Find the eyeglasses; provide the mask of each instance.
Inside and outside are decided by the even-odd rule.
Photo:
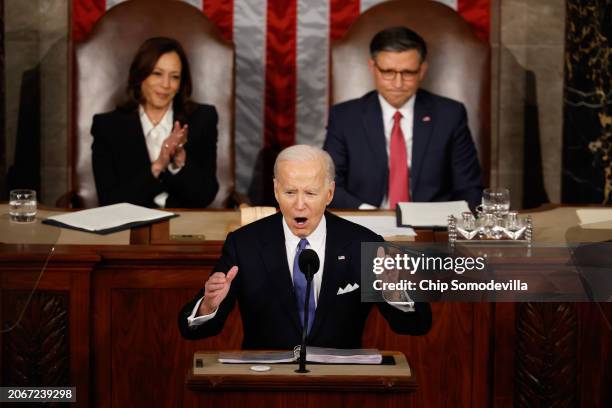
[[[375,66],[380,73],[383,79],[388,80],[395,80],[397,74],[400,74],[402,80],[405,81],[414,79],[418,75],[420,71],[421,65],[415,70],[406,70],[398,71],[390,69],[383,69],[378,65],[376,61],[373,62]]]

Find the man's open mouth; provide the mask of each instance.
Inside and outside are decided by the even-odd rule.
[[[307,220],[307,218],[305,217],[295,217],[294,219],[297,224],[299,225],[303,225]]]

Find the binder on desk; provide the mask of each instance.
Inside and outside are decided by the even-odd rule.
[[[104,235],[132,228],[150,224],[171,218],[178,217],[178,214],[166,211],[152,209],[127,203],[116,204],[57,215],[46,218],[42,223],[55,226]]]

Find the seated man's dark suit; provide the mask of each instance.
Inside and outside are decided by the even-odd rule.
[[[482,191],[481,169],[478,161],[477,154],[467,123],[466,111],[461,103],[419,89],[415,99],[411,166],[410,171],[410,190],[411,200],[421,202],[466,200],[472,208],[480,203]],[[360,98],[341,103],[331,107],[324,149],[330,154],[336,165],[336,188],[334,198],[330,206],[337,208],[356,208],[363,203],[379,207],[388,190],[389,168],[381,107],[377,92],[373,91]]]
[[[182,335],[189,339],[197,339],[216,335],[221,331],[228,315],[238,300],[244,331],[242,347],[246,349],[290,349],[301,343],[301,329],[293,286],[288,266],[282,222],[282,214],[278,213],[248,225],[228,235],[216,271],[226,272],[236,264],[239,269],[227,296],[221,304],[214,318],[195,328],[188,327],[187,318],[191,313],[196,303],[203,295],[202,289],[193,301],[184,306],[179,315],[179,325]],[[325,212],[327,231],[323,277],[313,325],[307,341],[309,345],[342,348],[360,348],[365,322],[372,307],[376,304],[394,331],[398,333],[418,335],[427,333],[431,325],[431,310],[428,304],[416,304],[414,312],[403,312],[386,303],[360,303],[360,289],[341,295],[337,294],[339,288],[345,288],[348,284],[361,283],[360,262],[360,243],[382,241],[381,237],[365,228]]]
[[[94,139],[92,146],[92,161],[98,197],[100,206],[121,202],[125,202],[148,207],[156,207],[154,197],[166,190],[168,194],[165,206],[171,208],[200,208],[208,206],[213,200],[218,190],[216,175],[217,113],[213,106],[196,104],[193,112],[187,116],[188,140],[184,147],[186,152],[186,165],[175,175],[167,171],[162,172],[157,180],[151,173],[151,163],[139,116],[138,110],[128,111],[119,108],[111,112],[94,115],[91,132]]]

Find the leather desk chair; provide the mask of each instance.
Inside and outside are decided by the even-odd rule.
[[[478,151],[485,185],[489,184],[490,159],[490,46],[476,37],[467,22],[450,8],[432,0],[415,0],[407,1],[397,0],[382,3],[368,10],[357,19],[343,38],[332,45],[332,104],[359,97],[371,90],[375,87],[367,66],[370,39],[379,31],[387,27],[403,25],[412,29],[421,35],[427,43],[429,68],[421,88],[463,102],[468,112],[468,123]]]
[[[93,138],[90,133],[93,114],[112,110],[125,99],[125,91],[130,63],[137,49],[145,39],[156,36],[165,36],[177,39],[183,46],[189,59],[193,84],[192,99],[197,102],[215,105],[219,116],[217,154],[217,176],[219,184],[219,191],[210,207],[224,207],[234,188],[233,131],[234,53],[233,46],[222,39],[213,23],[204,16],[201,11],[181,1],[145,0],[133,0],[118,5],[109,10],[96,24],[88,40],[76,46],[76,71],[73,75],[75,82],[73,89],[74,98],[70,140],[72,148],[71,200],[73,206],[94,207],[98,203],[91,162],[91,146]]]

